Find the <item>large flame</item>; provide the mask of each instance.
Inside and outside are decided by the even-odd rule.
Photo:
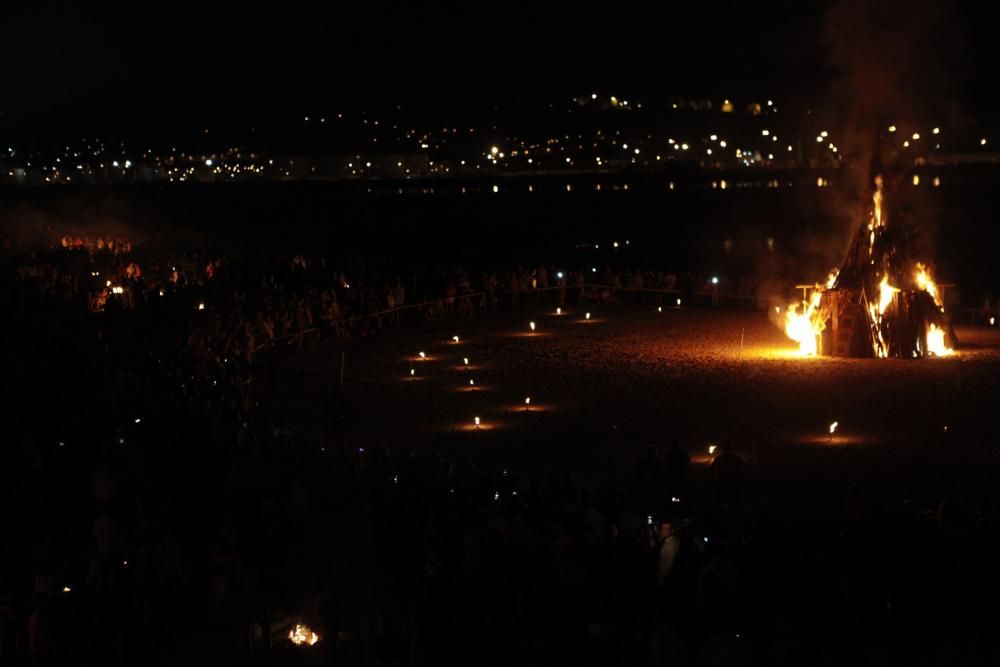
[[[868,248],[869,256],[873,254],[876,234],[875,230],[884,226],[884,221],[882,212],[883,196],[883,181],[880,175],[875,178],[876,187],[873,196],[873,212],[868,226],[869,232],[869,244]]]
[[[880,296],[878,308],[878,315],[880,316],[884,314],[888,306],[892,303],[895,293],[899,292],[899,289],[890,285],[888,281],[888,276],[884,276],[880,285]]]
[[[818,347],[817,339],[823,328],[823,324],[820,320],[817,311],[822,293],[818,290],[813,292],[808,304],[804,303],[805,309],[800,313],[798,309],[798,304],[794,304],[789,307],[786,313],[785,331],[787,336],[798,343],[800,354],[805,355],[816,355]]]
[[[935,356],[948,356],[954,354],[954,350],[945,344],[945,331],[933,323],[929,323],[927,331],[927,352]],[[938,288],[932,277],[929,269],[924,264],[917,262],[915,280],[918,287],[928,293],[933,299],[935,303],[943,313],[944,307],[940,298]]]
[[[889,357],[891,343],[899,338],[907,344],[914,339],[906,332],[910,329],[901,325],[920,321],[926,328],[924,336],[917,339],[915,350],[896,350],[900,353],[908,352],[915,357],[923,355],[946,356],[955,352],[946,345],[946,330],[939,325],[944,321],[943,299],[928,267],[918,261],[913,268],[912,281],[893,274],[905,284],[898,287],[890,283],[890,273],[884,270],[893,263],[885,261],[890,248],[879,248],[881,272],[874,275],[878,279],[877,294],[861,292],[867,309],[875,356]],[[818,337],[824,330],[828,307],[820,308],[822,293],[827,290],[846,290],[847,299],[857,299],[857,288],[868,284],[868,271],[877,272],[875,253],[879,240],[887,225],[884,203],[883,179],[880,175],[875,178],[871,212],[867,227],[868,254],[870,267],[858,266],[857,252],[852,249],[844,266],[852,270],[846,273],[848,284],[842,285],[837,270],[829,272],[825,285],[816,284],[808,300],[789,307],[786,314],[785,331],[789,338],[797,342],[801,355],[816,355],[818,350]],[[927,302],[918,298],[921,292],[926,293],[936,306],[938,314],[926,313]],[[831,307],[843,307],[847,302],[836,298],[830,301]],[[855,248],[866,240],[862,235],[855,242]],[[903,299],[897,302],[897,295],[902,292]]]
[[[939,299],[937,287],[931,276],[927,267],[921,263],[916,263],[916,274],[915,278],[917,286],[921,289],[925,290],[933,299],[936,304],[943,309],[943,306]]]
[[[296,624],[293,629],[289,631],[288,637],[291,642],[297,645],[314,645],[319,641],[320,637],[306,625]]]
[[[945,331],[932,323],[928,326],[927,337],[927,342],[928,352],[936,356],[948,356],[954,354],[954,350],[946,346],[945,341]]]
[[[888,280],[888,276],[884,276],[879,287],[879,299],[878,304],[872,303],[869,304],[869,312],[872,320],[875,324],[875,352],[877,357],[886,357],[888,354],[888,346],[882,334],[882,317],[889,305],[891,304],[896,293],[900,291],[899,289],[890,285]]]

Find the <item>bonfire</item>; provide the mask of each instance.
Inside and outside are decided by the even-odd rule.
[[[786,312],[785,332],[798,343],[801,354],[887,358],[918,358],[952,355],[955,337],[946,316],[941,291],[933,278],[929,265],[910,256],[902,235],[894,232],[886,214],[884,184],[881,174],[873,170],[871,207],[853,239],[841,267],[832,271],[824,285],[799,286],[809,293],[800,304],[792,305]]]
[[[311,646],[316,644],[320,638],[318,634],[311,630],[308,626],[301,624],[296,624],[293,628],[289,630],[288,639],[294,644],[299,646],[306,645]]]

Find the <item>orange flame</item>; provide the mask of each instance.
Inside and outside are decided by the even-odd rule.
[[[915,278],[917,286],[921,289],[925,290],[934,300],[938,306],[943,308],[938,295],[937,287],[931,276],[929,271],[926,266],[918,262],[916,265],[916,274]]]
[[[948,356],[954,354],[954,350],[946,346],[945,341],[945,331],[932,323],[928,325],[927,338],[927,342],[928,352],[936,356]]]
[[[885,311],[892,301],[896,293],[900,291],[898,288],[889,285],[888,276],[884,276],[880,285],[880,296],[878,310],[879,317],[886,312]]]
[[[839,275],[839,269],[833,268],[828,275],[827,280],[825,287],[828,289],[832,289],[835,285],[837,279]]]
[[[954,354],[954,350],[948,347],[945,342],[945,331],[933,323],[929,323],[927,331],[927,352],[935,356],[948,356]],[[915,282],[919,288],[927,292],[933,299],[935,303],[943,313],[944,309],[937,286],[932,277],[929,269],[924,264],[917,262],[916,268]]]
[[[817,311],[822,293],[818,290],[813,292],[809,302],[803,312],[799,312],[797,304],[790,305],[786,313],[785,333],[788,337],[799,344],[799,353],[806,356],[817,354],[818,348],[817,338],[824,328],[823,324],[820,320]]]
[[[288,637],[291,642],[297,645],[314,645],[319,641],[320,637],[306,625],[300,624],[296,624],[293,629],[289,631]]]

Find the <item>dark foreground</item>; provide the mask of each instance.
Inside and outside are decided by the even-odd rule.
[[[547,308],[470,323],[433,323],[348,343],[341,349],[276,355],[277,413],[303,427],[303,443],[311,442],[310,427],[326,428],[319,397],[338,383],[343,350],[348,421],[335,435],[343,457],[362,470],[354,488],[311,514],[322,524],[332,514],[370,537],[357,554],[367,574],[358,578],[342,573],[346,587],[393,572],[392,584],[372,583],[366,623],[391,624],[398,660],[609,664],[890,664],[989,663],[997,656],[989,638],[1000,586],[991,563],[1000,552],[995,502],[998,445],[992,423],[1000,357],[1000,338],[994,330],[959,328],[965,347],[957,357],[914,362],[796,358],[791,345],[762,314],[617,305],[574,308],[557,317]],[[661,521],[669,521],[681,540],[677,558],[663,577]],[[712,465],[707,447],[731,439],[746,465]],[[667,447],[675,436],[683,439],[686,457]],[[343,601],[348,593],[331,584],[330,595]],[[347,650],[347,639],[323,651]]]
[[[996,400],[1000,339],[992,330],[958,329],[969,346],[956,358],[907,363],[793,358],[790,345],[762,313],[663,309],[648,304],[576,305],[557,318],[549,306],[468,320],[406,324],[342,342],[281,348],[257,362],[248,390],[260,409],[236,410],[233,395],[186,388],[182,372],[168,402],[119,423],[113,438],[81,435],[103,417],[66,425],[54,414],[50,432],[80,433],[79,439],[22,438],[4,452],[5,535],[0,587],[0,638],[5,656],[20,662],[78,664],[650,664],[993,664],[998,656],[991,632],[1000,618],[1000,518],[995,511],[996,441],[991,421]],[[286,636],[293,624],[306,624],[321,636],[314,646],[293,646]],[[117,395],[107,411],[118,418],[134,405]],[[710,456],[708,445],[732,441],[736,453]]]

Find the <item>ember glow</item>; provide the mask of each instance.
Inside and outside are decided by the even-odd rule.
[[[306,645],[310,646],[314,645],[319,641],[320,637],[306,625],[300,624],[296,624],[293,629],[289,631],[288,638],[294,644],[299,646]]]

